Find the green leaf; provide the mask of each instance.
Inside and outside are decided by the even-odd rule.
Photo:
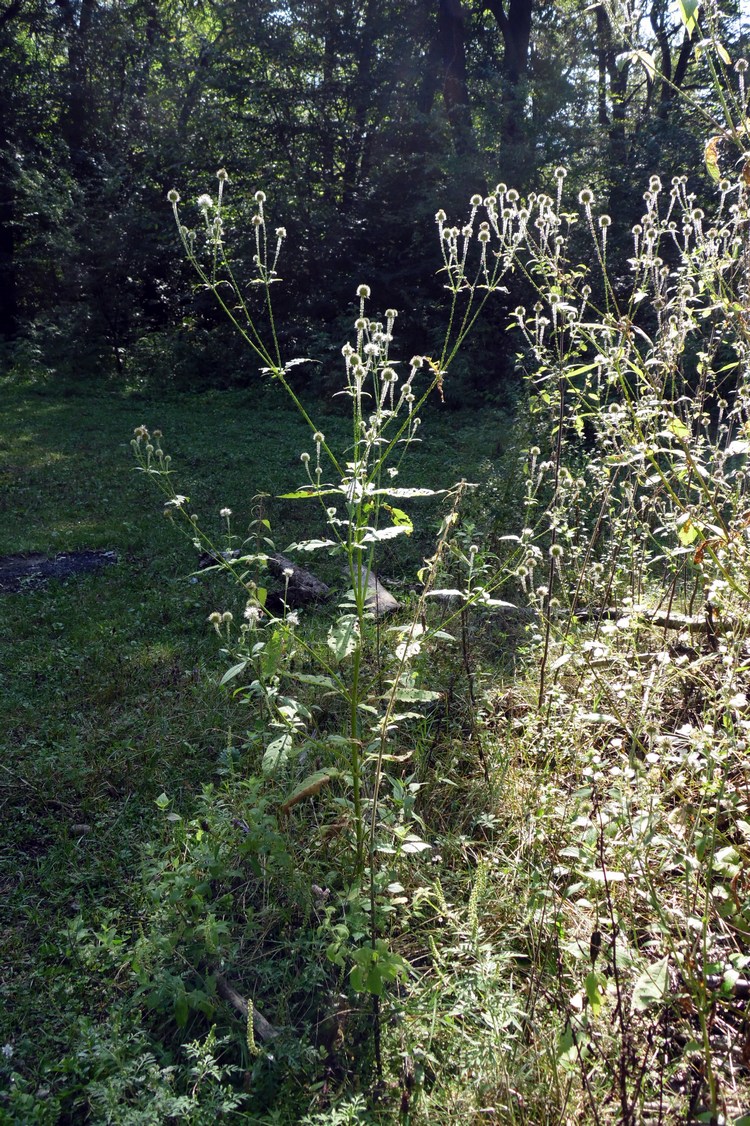
[[[284,732],[283,734],[272,741],[267,747],[262,760],[262,774],[267,775],[272,774],[284,764],[288,758],[292,748],[293,740],[291,732]]]
[[[678,538],[682,546],[689,546],[698,538],[699,533],[689,516],[680,525],[677,529]]]
[[[277,499],[306,499],[332,495],[340,493],[340,490],[332,487],[320,488],[310,487],[297,490],[284,494],[280,494]]]
[[[407,703],[427,703],[437,701],[442,697],[440,692],[404,686],[396,689],[395,694],[395,698],[399,701]],[[382,697],[388,699],[391,695],[387,693]]]
[[[699,6],[699,0],[678,0],[678,11],[689,37],[691,36],[696,25]]]
[[[166,793],[162,792],[155,800],[156,805],[161,811],[169,807],[170,801]]]
[[[670,420],[667,426],[667,430],[680,440],[684,441],[690,438],[690,430],[682,421],[676,418]]]
[[[310,539],[312,540],[303,541],[289,545],[288,551],[295,551],[311,552],[328,547],[334,547],[338,546],[337,541],[329,539]]]
[[[222,686],[226,684],[235,678],[243,672],[247,666],[248,662],[246,660],[242,660],[233,666],[224,674],[219,683]]]
[[[605,982],[604,975],[591,970],[586,976],[584,985],[587,997],[593,1016],[597,1017],[601,1011],[602,1003],[603,987]]]
[[[265,680],[269,680],[276,674],[281,657],[283,648],[283,638],[280,630],[276,629],[269,637],[260,655],[260,664],[262,676]]]
[[[427,488],[383,488],[373,490],[373,495],[380,495],[389,497],[395,499],[408,499],[441,495],[445,494],[448,490],[434,490]]]
[[[325,688],[336,691],[337,687],[335,681],[329,677],[322,675],[290,672],[285,675],[296,681],[313,686]]]
[[[714,41],[714,46],[717,53],[722,62],[727,66],[731,66],[732,62],[731,58],[725,47],[719,41]]]
[[[637,1012],[644,1012],[653,1006],[662,1003],[669,988],[669,978],[668,974],[669,958],[666,957],[647,967],[641,974],[634,985],[632,999],[632,1011]]]
[[[633,52],[633,56],[645,69],[650,79],[656,78],[658,73],[654,57],[648,52],[642,49],[638,49]]]
[[[383,505],[384,509],[389,513],[394,525],[403,527],[406,534],[411,534],[413,531],[413,524],[409,516],[401,509],[387,505]]]
[[[719,163],[718,154],[722,138],[718,135],[710,138],[706,144],[704,154],[704,158],[707,170],[711,178],[714,182],[718,182],[721,178],[721,171]]]
[[[358,623],[357,615],[347,614],[340,617],[329,631],[327,641],[337,661],[340,661],[354,652],[359,642]]]

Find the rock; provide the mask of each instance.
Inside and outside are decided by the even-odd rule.
[[[311,603],[324,601],[330,596],[330,588],[309,571],[300,567],[278,552],[268,556],[268,566],[272,575],[284,585],[279,593],[280,597],[286,601],[288,607],[293,609],[305,607]]]
[[[365,603],[366,608],[378,618],[386,616],[399,608],[399,604],[395,597],[384,587],[377,577],[371,572],[368,577],[368,593]]]

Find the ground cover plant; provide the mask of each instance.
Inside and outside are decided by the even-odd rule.
[[[187,432],[192,405],[138,403],[128,534],[151,570],[148,601],[134,578],[120,592],[120,618],[141,598],[141,634],[168,625],[172,676],[163,678],[163,646],[115,683],[89,628],[102,575],[88,580],[89,613],[57,591],[54,623],[38,631],[43,594],[13,595],[20,629],[59,700],[40,716],[21,660],[7,774],[35,821],[9,838],[8,856],[24,853],[23,879],[8,882],[21,922],[9,932],[25,981],[8,1023],[2,1112],[12,1121],[448,1122],[748,1122],[748,998],[747,614],[748,248],[747,62],[729,60],[707,10],[705,20],[723,119],[706,110],[706,176],[716,185],[710,213],[682,177],[650,176],[627,263],[611,264],[611,226],[592,188],[566,192],[567,169],[557,168],[547,189],[523,198],[505,183],[470,201],[467,221],[436,213],[449,311],[443,353],[399,363],[395,311],[371,315],[369,287],[360,285],[340,363],[350,419],[310,403],[276,340],[272,299],[285,230],[267,228],[265,195],[255,193],[256,256],[250,285],[235,278],[224,170],[216,199],[200,196],[194,236],[170,193],[187,256],[293,410],[279,426],[278,399],[251,398],[252,444],[232,400],[213,400],[217,430]],[[535,297],[510,317],[529,390],[501,465],[457,464],[477,490],[438,479],[440,422],[425,397],[450,393],[450,362],[481,304],[520,278]],[[20,395],[12,451],[32,488],[40,451],[90,467],[92,446],[47,423]],[[326,607],[296,610],[289,597],[292,573],[272,590],[266,562],[277,546],[325,572],[335,593]],[[96,505],[76,542],[124,551],[110,503]],[[368,600],[370,573],[389,567],[403,605],[382,619]],[[14,522],[13,549],[47,546],[24,507]],[[73,703],[77,648],[98,658]],[[42,516],[72,523],[76,511],[66,497]],[[687,35],[695,31],[697,5],[679,5]],[[581,265],[575,230],[582,230],[593,267]],[[40,822],[54,844],[42,861],[37,840]],[[211,565],[202,578],[188,573],[199,551]],[[158,551],[178,565],[166,584]],[[49,775],[66,800],[49,807]],[[112,739],[111,713],[121,718],[121,742]],[[51,416],[71,417],[52,393]],[[104,841],[87,861],[87,841]]]

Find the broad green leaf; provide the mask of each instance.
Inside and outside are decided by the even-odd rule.
[[[402,852],[409,854],[415,854],[430,850],[432,846],[429,843],[425,842],[413,834],[407,834],[402,845]]]
[[[653,56],[648,52],[642,49],[638,49],[633,52],[633,56],[644,68],[651,79],[657,78],[657,67]]]
[[[304,488],[284,494],[280,494],[277,499],[301,499],[314,498],[336,494],[341,491],[333,487],[320,488],[310,487]]]
[[[338,546],[336,541],[328,539],[313,539],[290,544],[287,551],[299,551],[310,552],[322,549],[322,548]]]
[[[340,661],[354,652],[359,642],[358,623],[357,615],[347,614],[339,618],[329,631],[327,639],[328,645],[334,655],[336,660]]]
[[[667,430],[680,440],[687,440],[690,436],[690,430],[682,421],[676,418],[670,420],[667,426]]]
[[[732,846],[727,846],[716,851],[713,857],[713,866],[714,870],[727,876],[733,879],[739,874],[742,866],[741,858],[736,849]]]
[[[691,519],[687,518],[677,529],[678,538],[682,546],[689,546],[698,538],[699,533]]]
[[[410,703],[424,703],[433,702],[441,698],[441,693],[434,691],[403,686],[396,689],[395,698],[401,702]],[[389,698],[390,694],[385,694],[383,698]]]
[[[722,62],[727,66],[731,66],[732,64],[731,58],[727,50],[720,42],[714,40],[714,46],[717,53]]]
[[[187,995],[183,987],[175,993],[174,1000],[174,1014],[177,1027],[183,1029],[187,1025],[188,1017],[188,1002]]]
[[[248,661],[244,660],[232,666],[223,676],[220,681],[220,685],[224,685],[234,679],[244,671],[247,666]]]
[[[373,490],[373,495],[380,495],[389,497],[395,499],[407,499],[432,496],[444,495],[448,490],[434,490],[427,488],[382,488]]]
[[[669,985],[668,967],[670,958],[666,957],[649,966],[641,973],[634,986],[631,1005],[634,1012],[643,1012],[663,1001],[667,993]]]
[[[272,741],[268,746],[263,756],[262,765],[262,770],[263,774],[268,775],[273,773],[287,761],[292,748],[292,735],[289,731],[284,733]]]
[[[678,11],[689,37],[691,36],[696,24],[699,5],[699,0],[678,0]]]
[[[290,672],[285,675],[298,682],[307,684],[332,690],[336,690],[337,686],[334,680],[329,677],[322,675]]]
[[[601,1010],[604,981],[604,976],[596,971],[591,971],[586,976],[584,985],[587,997],[592,1013],[594,1017],[598,1016]]]
[[[260,664],[262,676],[265,680],[269,680],[276,674],[282,653],[283,645],[283,638],[280,630],[276,629],[270,636],[266,642],[260,655]]]
[[[710,138],[706,144],[704,154],[704,158],[707,170],[710,176],[714,182],[718,182],[721,178],[721,173],[718,156],[719,148],[722,139],[719,135]]]
[[[413,524],[409,516],[401,509],[388,505],[382,506],[387,510],[392,520],[394,525],[403,527],[406,534],[411,534],[413,531]]]
[[[403,534],[411,534],[413,527],[410,520],[408,526],[404,525],[393,525],[383,528],[369,531],[363,538],[361,542],[364,544],[368,544],[392,539]]]

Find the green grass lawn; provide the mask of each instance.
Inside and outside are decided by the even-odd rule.
[[[0,1088],[9,1081],[28,1121],[77,1121],[76,1102],[84,1085],[79,1057],[81,1021],[106,1022],[128,990],[127,981],[113,979],[79,938],[89,930],[99,933],[114,919],[121,930],[136,931],[143,919],[143,857],[148,844],[163,839],[163,818],[154,802],[163,791],[189,817],[201,787],[216,778],[222,750],[248,719],[244,711],[216,686],[225,665],[207,615],[238,598],[222,575],[195,576],[196,551],[163,516],[160,495],[135,468],[129,441],[136,425],[161,428],[176,471],[176,488],[191,497],[190,507],[220,539],[219,507],[231,506],[238,535],[249,525],[256,494],[270,494],[264,503],[278,548],[319,528],[315,509],[274,499],[302,482],[299,453],[309,445],[305,426],[271,393],[210,393],[158,399],[56,388],[55,384],[17,386],[5,379],[0,424],[0,555],[104,549],[117,553],[118,563],[91,574],[0,595],[0,688],[3,716],[0,768],[0,1039]],[[414,449],[411,474],[403,469],[403,483],[437,486],[479,477],[508,425],[502,415],[449,413],[434,409],[425,425],[430,440]],[[407,588],[430,545],[439,519],[439,505],[415,513],[416,533],[401,553],[391,550],[386,578]],[[327,410],[322,422],[330,439],[346,442],[345,422]]]

